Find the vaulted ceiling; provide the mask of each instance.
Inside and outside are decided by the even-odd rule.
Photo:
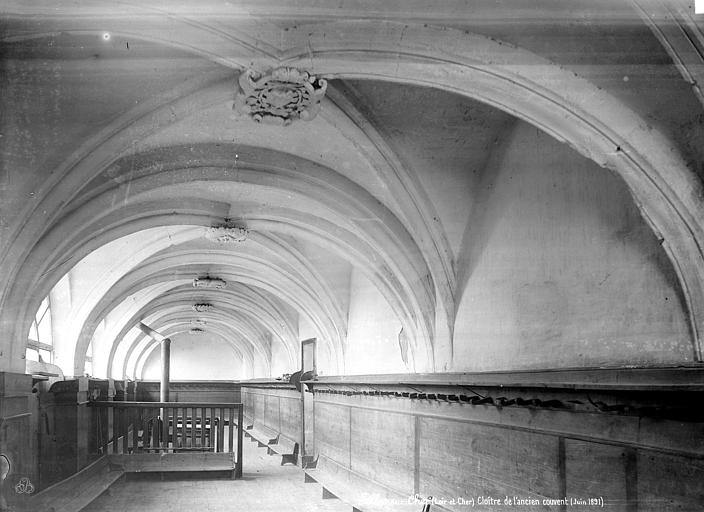
[[[405,332],[416,371],[439,370],[437,344],[450,343],[463,286],[463,258],[473,241],[466,236],[487,166],[501,156],[504,140],[519,123],[528,123],[620,177],[669,257],[681,286],[697,348],[702,324],[703,289],[701,176],[704,168],[701,95],[690,79],[700,71],[689,47],[682,49],[664,17],[669,12],[690,32],[701,35],[697,17],[672,2],[657,3],[661,18],[648,2],[541,1],[527,9],[521,1],[494,2],[279,2],[160,2],[149,6],[98,1],[79,6],[69,2],[7,2],[3,15],[2,50],[2,261],[0,322],[5,368],[20,368],[28,329],[40,301],[51,292],[67,300],[57,305],[56,363],[67,373],[82,374],[87,350],[92,341],[94,371],[107,376],[139,376],[155,344],[135,327],[141,320],[168,336],[205,334],[229,345],[245,376],[262,376],[297,367],[300,339],[309,335],[323,342],[330,372],[344,372],[350,325],[351,274],[359,275],[379,292]],[[242,72],[264,77],[279,67],[296,69],[327,83],[319,113],[311,120],[296,120],[285,126],[256,121],[236,109]],[[234,227],[241,240],[217,241],[219,235]]]

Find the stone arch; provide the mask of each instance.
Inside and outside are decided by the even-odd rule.
[[[598,163],[622,176],[647,222],[659,238],[677,273],[689,311],[695,357],[701,361],[701,334],[704,324],[701,313],[704,309],[704,228],[701,223],[704,213],[701,198],[701,186],[669,140],[654,130],[639,116],[607,92],[566,70],[534,54],[486,37],[451,29],[370,21],[361,25],[349,22],[321,23],[311,27],[299,26],[286,37],[287,48],[276,60],[262,56],[262,62],[274,65],[283,64],[301,67],[330,78],[351,78],[393,81],[438,88],[488,103],[536,126]],[[32,250],[39,226],[28,226],[22,238],[28,245],[19,248],[19,252]],[[15,367],[24,341],[14,333],[10,338],[13,345],[11,365]],[[9,274],[14,276],[23,274],[21,259],[10,261]],[[5,304],[15,296],[6,285],[3,296]]]

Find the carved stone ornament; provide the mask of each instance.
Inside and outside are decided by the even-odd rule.
[[[249,231],[246,228],[233,226],[222,225],[208,228],[206,231],[205,236],[208,240],[223,244],[235,242],[243,242],[247,239]]]
[[[262,75],[250,69],[241,73],[239,80],[240,89],[236,94],[233,110],[244,115],[249,115],[254,121],[286,126],[296,119],[308,121],[314,118],[320,110],[320,103],[326,91],[327,81],[291,67],[280,67],[275,69],[268,74]]]
[[[197,278],[193,280],[193,287],[200,288],[211,288],[220,289],[225,288],[227,284],[225,280],[219,278],[203,277],[201,278]]]
[[[209,303],[197,303],[193,305],[193,309],[197,312],[207,312],[212,310],[213,309],[213,305]]]
[[[201,328],[191,328],[189,331],[190,335],[191,334],[201,335],[205,333],[205,330]]]

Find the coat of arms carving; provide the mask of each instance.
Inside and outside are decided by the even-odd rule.
[[[240,114],[248,115],[256,121],[286,126],[296,119],[309,121],[317,115],[320,109],[320,103],[325,93],[327,86],[327,81],[295,68],[287,67],[278,67],[265,76],[251,69],[243,71],[239,79],[239,90],[236,95],[233,109]]]

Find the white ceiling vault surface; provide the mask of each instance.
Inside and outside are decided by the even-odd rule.
[[[198,346],[202,357],[227,361],[233,378],[275,376],[298,369],[301,339],[316,337],[324,373],[423,372],[620,364],[638,352],[644,365],[701,362],[704,319],[703,99],[696,80],[704,67],[696,46],[704,47],[700,20],[683,1],[549,0],[536,2],[428,1],[263,1],[233,2],[43,2],[5,1],[2,15],[1,43],[0,370],[23,371],[28,330],[43,297],[52,298],[54,361],[67,375],[82,375],[91,346],[93,375],[116,378],[149,376],[157,345],[135,327],[142,321],[185,347]],[[283,125],[257,122],[237,109],[242,74],[267,75],[281,67],[307,73],[328,83],[317,116]],[[640,290],[605,307],[594,280],[618,291],[631,282]],[[210,227],[242,227],[244,239],[223,244],[209,236]],[[547,302],[550,289],[567,306],[529,306],[517,297],[529,289]],[[523,363],[495,355],[502,351],[531,352]],[[195,279],[221,279],[226,286],[195,286]],[[660,297],[670,301],[660,316],[650,314]],[[517,229],[535,213],[538,228]]]

